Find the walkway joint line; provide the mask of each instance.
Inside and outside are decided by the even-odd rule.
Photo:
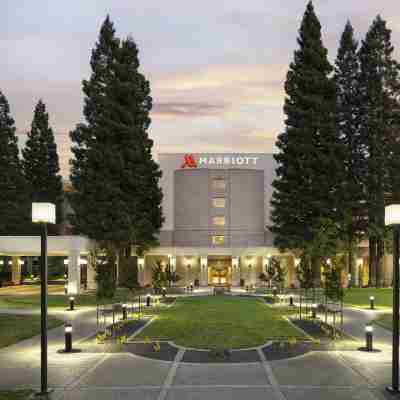
[[[182,359],[185,352],[185,350],[184,349],[180,349],[176,355],[173,363],[170,369],[163,385],[163,388],[160,393],[157,399],[158,400],[165,400],[165,399],[167,395],[168,391],[171,387],[177,371],[178,366]]]
[[[280,388],[277,380],[272,370],[271,366],[267,360],[263,351],[259,348],[257,351],[262,362],[262,364],[266,373],[267,377],[278,400],[287,400]]]

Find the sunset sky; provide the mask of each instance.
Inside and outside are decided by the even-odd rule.
[[[82,101],[81,80],[90,76],[89,57],[104,18],[108,12],[120,37],[132,34],[140,50],[141,70],[150,81],[154,102],[150,134],[155,142],[155,152],[271,152],[276,136],[283,128],[283,82],[295,49],[297,33],[307,0],[270,1],[266,0],[167,0],[69,0],[64,2],[39,0],[3,0],[1,4],[0,23],[0,49],[2,56],[0,67],[0,88],[8,98],[22,144],[32,118],[33,109],[38,99],[42,98],[47,106],[52,126],[56,134],[64,177],[68,176],[69,142],[68,132],[82,119]],[[374,17],[380,13],[392,30],[392,41],[396,48],[396,57],[400,60],[400,0],[315,0],[314,5],[322,25],[324,45],[328,48],[331,61],[335,59],[339,38],[347,19],[351,20],[358,38],[362,39]]]

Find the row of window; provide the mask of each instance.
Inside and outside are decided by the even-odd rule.
[[[212,236],[212,244],[216,246],[220,246],[225,244],[225,236],[221,235],[214,235],[216,236]]]
[[[213,189],[219,191],[226,191],[226,181],[221,178],[214,178],[213,181]],[[226,199],[223,197],[217,197],[213,199],[213,208],[226,208]],[[213,216],[213,226],[225,226],[225,216]],[[213,245],[223,245],[225,241],[224,236],[213,236],[212,241]]]

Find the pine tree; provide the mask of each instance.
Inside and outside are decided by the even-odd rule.
[[[366,171],[365,149],[360,136],[360,109],[361,101],[358,81],[359,77],[359,60],[357,52],[358,44],[354,37],[354,31],[351,23],[347,22],[340,41],[340,45],[335,63],[335,70],[334,79],[336,84],[337,94],[336,119],[338,132],[343,143],[345,152],[344,165],[345,174],[343,184],[341,207],[340,235],[344,244],[344,250],[348,257],[348,270],[351,275],[351,284],[355,284],[354,258],[355,248],[366,228],[365,219],[365,201],[364,178]]]
[[[19,157],[18,142],[13,118],[10,115],[10,108],[7,99],[0,90],[0,234],[6,235],[25,234],[30,220],[30,212],[31,208],[26,195],[26,182],[23,175]]]
[[[108,16],[101,27],[98,43],[92,52],[91,61],[92,74],[89,80],[83,82],[85,124],[79,124],[71,134],[73,155],[71,179],[74,189],[70,199],[74,212],[73,221],[74,229],[96,240],[109,252],[120,252],[121,257],[130,254],[130,246],[136,246],[139,252],[157,243],[157,236],[163,221],[161,206],[162,194],[158,184],[161,172],[151,155],[153,143],[147,132],[150,122],[149,113],[152,106],[149,83],[139,71],[138,50],[132,38],[121,40],[116,37],[113,25]]]
[[[25,148],[22,150],[23,158],[22,163],[25,177],[28,183],[31,202],[49,202],[55,204],[57,208],[57,224],[62,223],[62,206],[63,194],[62,179],[59,173],[60,169],[56,143],[52,129],[49,125],[49,117],[46,111],[46,107],[42,100],[39,100],[34,111],[34,115]]]
[[[398,62],[393,59],[393,47],[391,43],[391,31],[386,26],[386,22],[378,15],[370,27],[362,43],[359,53],[361,71],[359,80],[361,93],[361,138],[367,150],[367,172],[366,187],[368,211],[370,260],[370,285],[383,286],[383,265],[385,228],[384,223],[384,213],[385,201],[390,200],[398,191],[398,161],[400,157],[398,139],[400,109],[399,105],[400,91],[400,67]]]
[[[320,24],[311,1],[309,2],[300,27],[298,41],[299,49],[295,51],[294,60],[290,65],[285,85],[286,95],[284,108],[286,129],[278,138],[277,145],[280,151],[275,156],[278,166],[276,171],[277,177],[273,183],[274,191],[271,203],[273,207],[272,216],[273,225],[271,229],[275,235],[275,244],[282,249],[304,249],[313,238],[315,225],[318,225],[321,217],[337,220],[340,185],[343,179],[343,147],[335,127],[335,117],[336,93],[334,81],[329,78],[332,68],[327,57],[327,51],[322,42]],[[317,261],[313,260],[315,281],[319,284],[320,270]]]

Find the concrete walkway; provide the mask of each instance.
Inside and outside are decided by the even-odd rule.
[[[344,315],[343,322],[343,330],[350,335],[362,341],[365,341],[365,326],[382,314],[387,313],[389,311],[360,309],[351,307],[345,307],[343,311]],[[374,337],[374,343],[381,345],[390,346],[392,345],[392,333],[388,330],[378,325],[374,324],[374,329],[373,333]]]
[[[270,361],[260,354],[261,362],[234,364],[194,364],[182,362],[183,351],[179,351],[173,362],[151,360],[128,353],[117,353],[113,354],[95,353],[60,354],[56,351],[64,346],[63,327],[49,331],[49,386],[56,389],[51,398],[55,400],[118,400],[128,399],[159,400],[241,400],[245,398],[253,400],[360,400],[385,400],[384,387],[391,382],[390,347],[386,345],[380,353],[366,353],[355,350],[339,351],[316,351],[293,359]],[[40,382],[40,357],[39,336],[0,350],[0,390],[27,387],[38,389]],[[72,312],[58,310],[51,313],[72,322],[74,329],[74,347],[85,347],[76,341],[94,333],[96,325],[96,312],[93,308]],[[345,309],[344,324],[349,333],[362,339],[364,324],[376,316],[362,310]]]

